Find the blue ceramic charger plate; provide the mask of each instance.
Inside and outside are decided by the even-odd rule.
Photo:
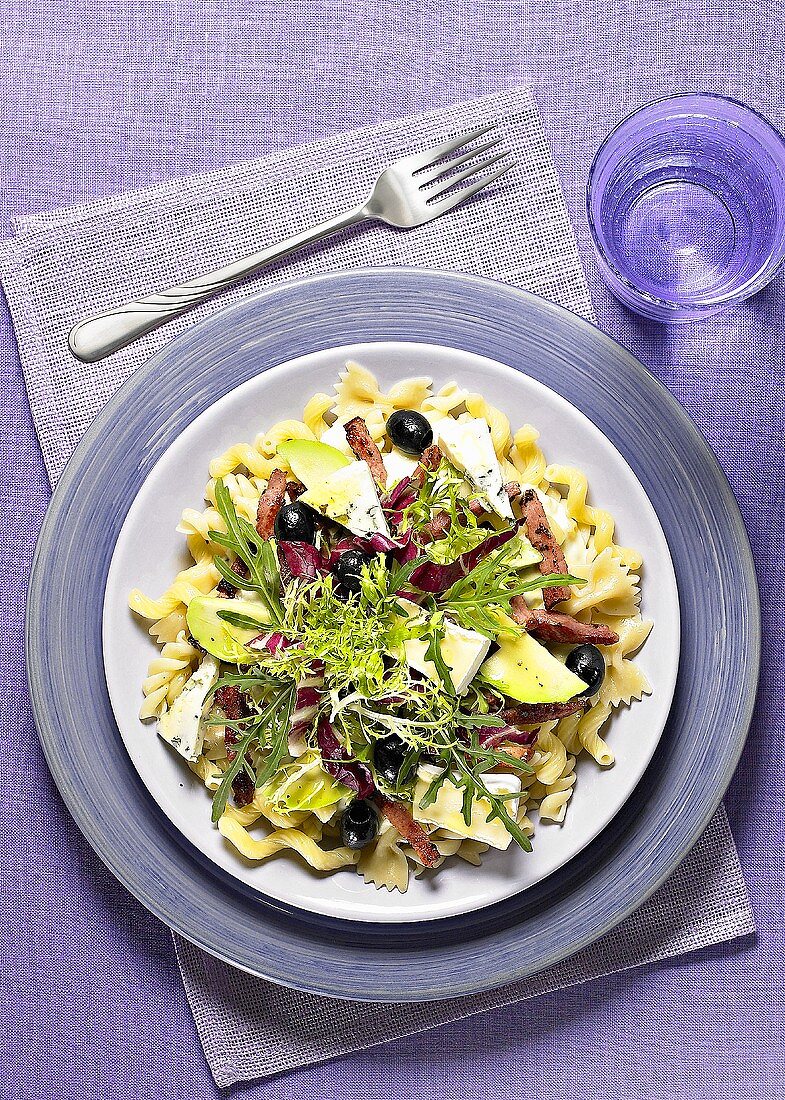
[[[187,332],[134,374],[104,410],[78,447],[53,496],[36,551],[28,604],[27,658],[34,710],[41,741],[56,783],[82,831],[112,872],[157,916],[198,945],[233,964],[280,983],[330,996],[391,1001],[455,997],[522,978],[557,962],[606,932],[642,903],[688,852],[717,808],[741,752],[753,709],[759,658],[759,602],[749,544],[733,494],[707,445],[670,394],[628,353],[586,322],[532,295],[474,277],[398,268],[331,275],[292,283],[245,301]],[[682,616],[681,665],[672,708],[661,743],[641,783],[611,824],[577,857],[542,882],[491,907],[422,924],[381,925],[338,920],[276,903],[220,869],[191,846],[149,796],[122,745],[107,693],[102,656],[103,593],[117,535],[132,501],[158,458],[194,418],[230,390],[267,368],[323,348],[374,341],[410,341],[450,346],[517,367],[560,394],[594,421],[633,468],[658,513],[676,569]],[[253,330],[254,356],[235,354]]]

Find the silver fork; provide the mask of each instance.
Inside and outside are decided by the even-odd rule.
[[[84,362],[97,362],[188,310],[255,273],[264,266],[296,250],[364,220],[376,219],[396,228],[411,228],[430,221],[450,211],[502,176],[514,165],[510,162],[464,186],[459,186],[479,173],[488,171],[509,155],[499,147],[500,138],[469,148],[465,148],[495,128],[495,121],[427,150],[401,158],[380,173],[368,198],[363,204],[275,245],[214,271],[163,291],[122,305],[78,323],[69,333],[69,347],[74,356]]]

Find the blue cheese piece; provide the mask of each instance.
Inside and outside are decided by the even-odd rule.
[[[187,760],[194,762],[202,751],[204,732],[201,719],[207,695],[215,684],[219,674],[219,663],[209,655],[204,657],[198,668],[191,676],[170,708],[161,715],[158,721],[158,734]]]
[[[440,828],[458,836],[470,838],[504,851],[509,847],[512,838],[501,819],[487,820],[492,808],[486,799],[475,797],[472,801],[471,824],[467,824],[463,816],[463,791],[448,778],[443,782],[433,803],[422,809],[420,804],[432,780],[441,773],[439,768],[423,765],[418,770],[413,800],[413,818],[422,824]],[[482,781],[492,795],[511,795],[521,792],[521,779],[518,775],[483,773]],[[514,820],[518,812],[519,798],[505,799],[505,809]]]
[[[441,655],[448,669],[457,695],[464,694],[479,670],[488,653],[491,643],[489,639],[475,631],[469,630],[449,621],[444,622],[444,637],[440,644]],[[434,662],[426,657],[429,642],[419,639],[407,639],[403,642],[404,656],[408,665],[430,679],[438,681],[439,677]],[[409,611],[412,619],[421,618],[424,614],[417,605],[410,601],[399,598],[398,603]]]
[[[406,477],[410,477],[416,469],[419,462],[417,458],[407,455],[395,448],[389,452],[382,455],[387,475],[386,488],[391,489]]]
[[[491,508],[503,519],[513,522],[514,516],[510,501],[505,490],[500,466],[494,449],[489,427],[486,421],[479,418],[457,421],[449,418],[436,424],[435,431],[440,448],[456,468],[465,475],[475,488],[481,492]]]
[[[325,516],[341,524],[360,537],[368,537],[374,534],[381,534],[389,538],[390,533],[370,470],[365,462],[355,461],[334,471],[323,480],[310,488],[298,499]]]
[[[490,640],[483,635],[446,621],[445,626],[445,635],[440,645],[441,655],[448,669],[457,695],[464,694],[480,668],[490,648]],[[407,663],[430,679],[439,680],[435,664],[425,656],[429,643],[419,639],[410,639],[403,642]]]
[[[342,421],[336,421],[325,431],[322,434],[319,441],[336,449],[350,458],[354,460],[355,456],[347,440],[344,425]]]

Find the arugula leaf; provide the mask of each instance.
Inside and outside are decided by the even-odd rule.
[[[269,625],[261,622],[248,616],[236,613],[229,610],[221,610],[217,612],[217,617],[231,625],[243,629],[258,630],[260,634],[269,631]]]
[[[272,623],[279,627],[282,623],[284,611],[281,596],[281,579],[274,543],[260,538],[256,529],[248,520],[238,515],[229,492],[221,478],[215,484],[216,507],[227,528],[226,534],[211,529],[208,533],[210,541],[228,550],[245,565],[248,571],[248,577],[242,577],[219,556],[214,559],[216,567],[223,577],[236,587],[250,589],[259,593],[272,618]]]
[[[418,806],[422,809],[425,809],[436,801],[439,791],[446,780],[449,778],[447,768],[434,777],[420,801]]]
[[[425,635],[428,639],[428,645],[425,654],[426,659],[431,660],[446,691],[451,695],[455,695],[455,688],[451,676],[450,670],[442,656],[441,645],[445,637],[445,630],[443,622],[436,622],[432,620],[428,625],[428,631]]]
[[[482,560],[465,576],[459,578],[444,593],[437,597],[439,607],[463,626],[493,638],[499,634],[499,623],[495,611],[507,608],[512,598],[530,591],[563,585],[578,586],[585,584],[585,580],[568,574],[535,575],[531,576],[522,575],[516,560],[520,550],[513,538],[492,554]]]
[[[456,715],[456,724],[464,728],[478,727],[482,728],[495,727],[501,727],[506,724],[502,718],[498,716],[485,713],[475,714],[467,714],[459,711]]]
[[[287,750],[289,725],[295,697],[294,687],[290,686],[275,695],[234,749],[236,755],[224,773],[213,799],[211,820],[215,824],[224,813],[234,779],[244,768],[252,778],[256,788],[264,785],[277,770]],[[267,754],[261,768],[255,774],[247,757],[250,750],[256,744],[267,749]],[[226,723],[236,729],[238,723]]]
[[[256,725],[245,734],[242,740],[236,748],[236,754],[234,759],[223,774],[220,784],[213,797],[211,820],[216,824],[224,812],[232,786],[233,781],[244,766],[246,753],[254,742],[259,738],[258,726]]]
[[[464,785],[464,791],[462,801],[462,815],[467,826],[471,828],[473,805],[475,794],[475,787],[473,783],[467,782]]]
[[[278,678],[261,668],[254,665],[253,670],[243,671],[234,671],[228,670],[223,672],[211,691],[210,696],[211,698],[219,688],[226,685],[232,685],[247,689],[255,688],[266,689],[274,688],[283,689],[286,685]]]
[[[489,792],[482,796],[490,802],[492,809],[487,818],[488,822],[497,818],[502,821],[505,827],[522,849],[526,852],[532,852],[532,845],[529,837],[507,811],[502,796],[493,795]]]
[[[487,816],[488,821],[499,819],[516,842],[527,852],[531,852],[532,848],[530,839],[509,813],[504,804],[505,798],[490,791],[479,776],[468,768],[462,759],[455,757],[456,773],[451,779],[455,785],[464,787],[464,794],[462,812],[467,825],[471,825],[471,800],[477,797],[489,803],[491,809]],[[521,765],[521,761],[515,760],[515,765]]]

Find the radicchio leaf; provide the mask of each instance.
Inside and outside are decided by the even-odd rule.
[[[424,592],[439,594],[450,588],[456,581],[469,574],[483,558],[503,545],[516,535],[518,529],[514,527],[507,530],[491,535],[481,543],[458,557],[455,561],[442,565],[428,561],[415,568],[410,578],[410,584]]]
[[[397,552],[403,546],[381,534],[377,533],[367,537],[354,536],[341,539],[333,546],[326,567],[330,570],[334,569],[336,563],[345,552],[352,549],[357,550],[367,555],[382,554],[392,551]]]
[[[413,483],[411,478],[403,478],[388,495],[382,499],[383,510],[391,530],[399,535],[406,509],[416,502],[418,495],[417,485]]]
[[[291,646],[301,644],[294,642],[279,631],[272,631],[274,632],[259,635],[248,642],[248,648],[274,655],[278,652]]]
[[[358,798],[368,798],[373,792],[375,788],[370,770],[364,764],[354,761],[346,763],[346,752],[335,734],[331,724],[326,717],[321,717],[317,729],[317,741],[320,751],[324,770],[334,778],[356,792]]]
[[[288,736],[289,747],[293,755],[298,755],[306,749],[304,738],[310,728],[317,711],[324,680],[324,662],[317,660],[311,663],[308,674],[297,685],[294,708],[290,721],[290,728]]]
[[[316,547],[309,543],[300,541],[280,541],[278,545],[279,550],[283,557],[287,568],[293,577],[302,577],[308,579],[314,579],[326,570],[320,554]]]
[[[407,564],[412,561],[418,556],[419,548],[415,542],[412,530],[408,529],[400,539],[399,544],[393,552],[393,556],[396,562],[402,565]]]
[[[528,731],[522,731],[510,725],[501,726],[481,727],[477,730],[480,744],[487,748],[493,748],[504,742],[529,746],[535,743],[539,732],[539,728]]]
[[[381,554],[396,550],[400,546],[397,542],[391,538],[381,533],[375,533],[368,537],[355,538],[354,543],[357,548],[368,554]]]
[[[417,481],[411,476],[405,476],[387,493],[382,496],[381,501],[382,506],[385,511],[401,511],[413,503],[417,499],[418,491]]]

